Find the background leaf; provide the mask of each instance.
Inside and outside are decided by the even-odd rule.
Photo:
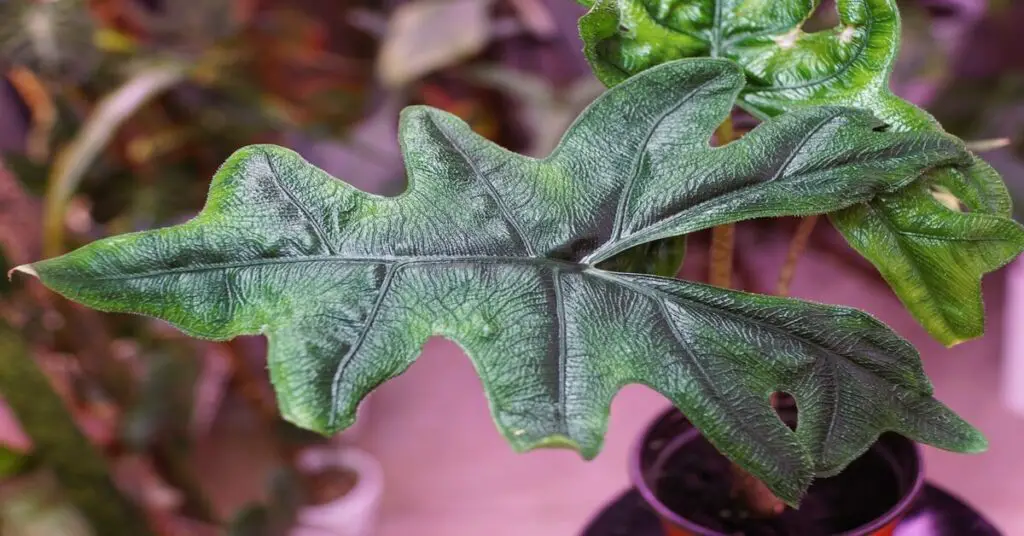
[[[491,27],[489,12],[491,4],[490,0],[434,0],[410,2],[401,5],[391,17],[380,55],[379,74],[385,84],[394,87],[403,86],[439,68],[456,63],[481,51],[490,39]]]
[[[808,34],[801,29],[819,2],[808,0],[757,2],[742,0],[705,0],[697,2],[670,3],[647,0],[598,0],[579,22],[587,56],[597,76],[610,86],[659,63],[685,57],[711,56],[732,58],[745,68],[747,83],[738,104],[756,117],[765,118],[809,106],[840,105],[868,108],[894,131],[941,130],[940,126],[927,112],[892,94],[888,82],[899,50],[900,20],[895,0],[838,0],[838,26]],[[1010,220],[1010,198],[998,173],[976,156],[970,167],[934,171],[929,179],[953,192],[970,210],[1002,219],[1000,226],[930,201],[927,189],[912,189],[896,195],[901,199],[887,203],[876,201],[833,216],[833,222],[854,248],[873,263],[917,320],[938,340],[949,345],[984,334],[984,317],[980,292],[980,277],[1010,261],[1024,249],[1024,229]],[[944,278],[943,270],[957,263],[967,235],[974,241],[971,249],[986,260],[960,265],[954,284],[935,285]],[[927,220],[928,236],[921,236],[903,229],[893,230],[886,221],[906,219],[907,215],[890,213],[898,208],[912,211],[914,219]],[[894,232],[905,247],[892,247]]]
[[[0,444],[0,481],[16,476],[21,473],[29,463],[30,458],[26,453],[14,450],[7,446]]]
[[[49,2],[39,2],[32,0],[7,0],[0,3],[0,67],[5,70],[13,65],[24,66],[51,77],[75,81],[87,75],[98,62],[98,53],[93,43],[95,24],[87,8],[85,0],[65,0]]]
[[[376,386],[408,368],[430,336],[441,335],[458,342],[476,364],[500,432],[518,449],[567,445],[592,458],[600,449],[611,397],[627,383],[644,383],[673,400],[719,449],[794,504],[816,474],[833,474],[865,450],[882,430],[893,430],[948,450],[973,451],[985,448],[982,436],[934,399],[913,348],[867,314],[847,309],[739,293],[670,279],[608,272],[594,266],[638,245],[743,219],[828,212],[898,189],[930,168],[966,161],[967,151],[951,137],[936,133],[887,133],[863,110],[827,107],[803,110],[765,123],[731,145],[711,147],[708,141],[743,85],[742,74],[731,61],[687,60],[655,68],[607,92],[581,115],[549,158],[538,160],[509,152],[473,133],[463,121],[438,110],[416,106],[403,111],[399,133],[411,187],[392,199],[365,194],[326,175],[288,150],[260,145],[237,152],[215,176],[206,208],[196,219],[180,226],[104,239],[64,256],[22,267],[65,296],[101,310],[142,313],[162,318],[194,336],[218,339],[261,332],[269,337],[271,374],[285,418],[316,431],[333,432],[352,424],[359,401]],[[770,392],[791,392],[801,404],[801,426],[795,433],[782,424],[767,401]]]

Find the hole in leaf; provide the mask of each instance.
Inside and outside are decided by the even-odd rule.
[[[778,391],[771,394],[770,398],[772,405],[781,421],[794,431],[798,424],[798,411],[795,399],[791,394],[783,391]]]
[[[948,209],[959,212],[969,212],[969,208],[947,188],[937,184],[929,184],[929,190],[932,196],[940,203]]]
[[[803,23],[802,28],[806,33],[811,33],[834,28],[840,23],[834,0],[822,0],[818,6],[808,19]]]

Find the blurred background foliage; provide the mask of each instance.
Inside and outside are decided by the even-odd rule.
[[[256,142],[291,146],[319,166],[361,188],[389,195],[404,189],[404,177],[394,133],[398,110],[407,104],[427,104],[456,113],[484,135],[512,150],[545,156],[574,116],[603,90],[579,53],[575,22],[584,10],[569,0],[41,0],[0,0],[0,270],[73,248],[103,236],[177,223],[201,209],[212,174],[235,149]],[[89,312],[16,280],[0,279],[0,320],[18,330],[86,435],[112,464],[122,485],[167,534],[191,534],[234,517],[242,528],[288,517],[256,506],[241,512],[219,512],[192,461],[195,443],[209,435],[225,401],[237,400],[276,437],[282,467],[287,470],[297,448],[322,441],[280,422],[264,372],[262,343],[256,339],[217,343],[190,340],[154,320]],[[894,83],[896,92],[932,110],[953,133],[997,148],[985,154],[1004,174],[1014,195],[1024,196],[1024,58],[1017,35],[1024,24],[1024,3],[1007,0],[903,0],[904,44]],[[38,473],[27,442],[0,449],[0,481]],[[819,225],[811,245],[864,267],[865,277],[878,281],[871,266],[849,251],[830,229]],[[762,233],[793,229],[794,220],[743,225],[751,244]],[[834,26],[834,4],[825,0],[807,29]],[[48,479],[17,495],[37,502],[52,492]],[[737,277],[752,269],[755,252],[739,251]],[[268,482],[267,496],[280,496],[281,476]],[[687,265],[691,278],[704,276],[697,257]],[[706,245],[706,236],[691,237],[691,251]],[[0,519],[17,519],[17,508],[0,510]]]

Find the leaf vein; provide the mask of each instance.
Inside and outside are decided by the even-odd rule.
[[[321,242],[327,250],[329,254],[334,255],[338,253],[331,244],[325,231],[322,226],[312,215],[308,210],[282,182],[278,171],[269,154],[264,153],[264,157],[271,171],[270,175],[276,186],[303,215],[306,220],[312,227],[316,235],[320,238]]]
[[[435,122],[434,118],[427,115],[430,121],[450,145],[468,165],[476,178],[484,185],[501,214],[503,220],[510,226],[530,257],[536,257],[537,255],[531,243],[517,220],[512,216],[512,212],[498,193],[494,185],[486,175],[481,173],[475,162],[468,155],[463,148],[454,141],[446,130]]]
[[[650,141],[661,124],[668,116],[674,113],[717,78],[715,77],[702,83],[696,88],[690,92],[667,110],[663,112],[651,126],[639,148],[633,162],[630,176],[621,191],[618,200],[613,228],[609,242],[613,242],[620,238],[623,222],[625,217],[626,207],[636,181],[640,174],[641,169]]]
[[[407,263],[397,263],[390,266],[373,305],[363,326],[348,352],[339,361],[332,379],[329,424],[332,429],[335,425],[338,412],[338,404],[341,381],[345,371],[368,336],[375,322],[384,300],[388,294],[395,276],[398,271],[407,265]]]
[[[560,430],[568,435],[568,418],[566,412],[566,375],[567,355],[566,322],[564,299],[561,283],[559,267],[554,267],[552,271],[552,277],[555,303],[556,307],[556,323],[558,346],[557,368],[558,378],[556,408],[558,414]]]

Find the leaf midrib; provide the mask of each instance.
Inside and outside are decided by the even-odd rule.
[[[315,219],[304,204],[300,202],[292,191],[284,185],[280,178],[280,175],[272,159],[268,153],[262,153],[270,170],[272,179],[275,185],[287,198],[292,205],[301,212],[323,244],[329,254],[336,254],[337,252],[319,221]]]
[[[454,141],[445,128],[438,124],[432,115],[427,114],[428,119],[434,127],[470,168],[473,174],[486,188],[490,197],[496,205],[503,219],[511,228],[522,244],[527,254],[531,257],[536,257],[537,253],[518,220],[514,218],[511,211],[497,191],[494,185],[485,174],[481,173],[476,164],[469,156],[463,148]]]
[[[610,258],[628,249],[650,241],[646,238],[676,224],[680,219],[690,216],[690,212],[698,210],[701,206],[714,202],[719,202],[728,197],[738,195],[752,188],[760,187],[777,181],[790,165],[795,157],[805,146],[809,140],[831,122],[841,115],[838,107],[833,113],[825,117],[798,142],[786,157],[779,167],[768,180],[749,183],[724,193],[712,199],[705,200],[685,208],[685,212],[680,212],[654,222],[635,232],[624,237],[613,235],[614,239],[608,241],[583,258],[584,260],[595,265]],[[726,146],[710,148],[711,151],[724,149]],[[683,230],[679,235],[686,234],[694,230]],[[851,202],[848,207],[856,202]]]
[[[658,300],[670,299],[687,302],[695,307],[744,321],[758,324],[777,333],[783,333],[828,354],[837,352],[814,341],[759,319],[743,316],[723,308],[714,308],[700,302],[686,299],[620,277],[620,273],[603,270],[590,265],[540,257],[462,256],[374,257],[307,256],[295,258],[261,259],[255,262],[239,262],[212,264],[200,266],[93,278],[97,281],[139,279],[167,275],[276,265],[299,264],[313,262],[334,262],[360,264],[393,264],[390,273],[401,266],[432,263],[451,264],[469,263],[476,264],[513,265],[517,264],[547,266],[553,269],[567,269],[585,276],[593,276]],[[643,276],[652,278],[694,285],[698,283],[654,276]]]
[[[673,114],[686,104],[697,94],[720,77],[716,76],[703,82],[675,104],[661,113],[655,122],[653,122],[638,150],[637,155],[632,164],[630,175],[620,192],[611,237],[608,243],[613,243],[621,238],[622,227],[626,214],[626,208],[636,181],[640,174],[647,152],[648,147],[652,138],[666,118]]]
[[[447,263],[512,264],[555,265],[574,268],[579,272],[590,267],[589,265],[545,257],[474,255],[447,256],[443,255],[408,256],[385,256],[367,257],[332,255],[314,255],[310,256],[269,258],[189,266],[144,272],[92,277],[93,281],[107,281],[140,279],[186,273],[197,273],[211,271],[256,267],[268,265],[281,265],[323,262],[362,264],[414,264]]]

